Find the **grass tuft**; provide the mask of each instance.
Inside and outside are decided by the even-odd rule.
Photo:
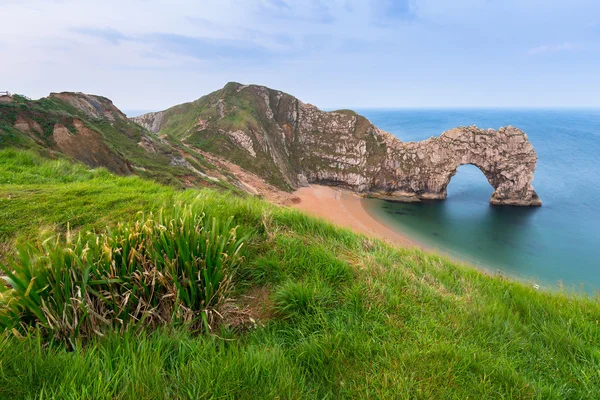
[[[274,308],[279,317],[286,319],[300,317],[317,313],[325,307],[329,306],[333,301],[333,294],[330,288],[317,282],[300,282],[288,281],[274,293]]]
[[[185,324],[194,329],[202,328],[211,331],[222,315],[218,311],[231,293],[234,269],[243,261],[242,249],[243,239],[239,239],[231,217],[224,222],[193,211],[194,205],[177,204],[170,210],[161,210],[157,216],[151,215],[130,225],[120,224],[114,229],[99,235],[78,235],[74,237],[68,232],[64,240],[59,236],[51,236],[36,246],[21,246],[17,255],[3,271],[2,305],[0,317],[0,328],[24,334],[33,328],[41,330],[48,338],[68,343],[71,348],[75,347],[75,340],[103,334],[110,330],[122,331],[171,324]]]

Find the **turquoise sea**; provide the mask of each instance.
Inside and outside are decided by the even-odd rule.
[[[368,212],[378,220],[393,229],[408,234],[427,246],[490,271],[526,280],[544,287],[553,288],[561,285],[567,288],[592,292],[600,291],[600,110],[543,110],[533,109],[511,110],[464,109],[456,110],[384,110],[364,109],[359,111],[379,127],[390,132],[403,141],[420,141],[457,126],[477,125],[482,128],[497,128],[508,125],[516,126],[527,133],[538,154],[539,159],[533,185],[543,202],[542,208],[494,207],[488,203],[493,190],[479,169],[470,165],[461,166],[448,187],[448,198],[443,201],[407,204],[365,198],[363,204]]]

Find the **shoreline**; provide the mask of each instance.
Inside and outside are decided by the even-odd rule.
[[[362,198],[358,195],[327,186],[317,185],[299,188],[293,194],[299,201],[289,205],[313,216],[322,218],[338,226],[348,228],[356,232],[381,239],[403,247],[416,247],[426,251],[427,247],[408,236],[392,230],[375,219],[365,210],[361,202]]]
[[[310,215],[321,218],[337,226],[348,228],[357,233],[365,234],[405,248],[415,248],[433,254],[448,258],[460,265],[470,267],[488,276],[499,276],[520,282],[527,285],[533,285],[536,289],[542,286],[547,290],[556,289],[556,285],[511,274],[501,271],[501,269],[483,265],[473,260],[435,248],[426,245],[405,234],[401,233],[386,226],[368,213],[364,208],[361,201],[363,198],[359,195],[332,187],[313,184],[308,187],[303,187],[292,193],[296,201],[287,204],[291,207],[303,211]]]

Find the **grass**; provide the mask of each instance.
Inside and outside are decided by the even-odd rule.
[[[32,152],[10,149],[0,150],[0,233],[0,249],[8,247],[18,238],[25,242],[33,241],[41,230],[59,233],[65,233],[68,223],[74,231],[85,230],[100,230],[112,222],[133,220],[139,210],[156,211],[164,204],[172,201],[177,193],[174,189],[135,177],[115,177],[103,169],[92,170],[81,164],[76,164],[63,159],[51,160],[44,159]]]
[[[181,165],[172,165],[173,158],[181,156],[177,148],[181,146],[177,139],[172,142],[161,139],[131,121],[119,117],[112,121],[93,118],[63,101],[51,97],[33,101],[17,95],[13,102],[0,104],[0,149],[8,149],[17,148],[34,150],[41,154],[49,153],[49,149],[59,150],[53,138],[55,124],[64,125],[73,135],[77,134],[75,119],[81,120],[87,128],[97,133],[96,142],[87,146],[96,146],[101,149],[106,148],[110,156],[100,154],[94,162],[98,165],[110,165],[115,157],[125,161],[134,168],[136,174],[146,179],[180,188],[192,182],[199,185],[217,186],[228,189],[232,187],[228,182],[217,182],[205,179]],[[28,133],[22,133],[13,126],[18,118],[39,124],[39,131],[35,129]],[[198,158],[195,154],[190,157],[196,169],[202,172],[214,167],[205,160]],[[153,147],[150,151],[141,146],[142,138]]]
[[[595,298],[563,293],[540,292],[521,283],[487,275],[438,256],[411,249],[403,249],[338,228],[293,210],[277,207],[259,200],[210,190],[180,192],[139,179],[115,177],[77,167],[52,180],[53,174],[43,172],[57,163],[25,154],[35,164],[7,167],[15,157],[0,157],[0,177],[28,176],[28,184],[0,184],[0,212],[10,211],[11,219],[0,218],[0,228],[15,241],[40,246],[33,232],[41,225],[64,227],[70,214],[83,216],[75,223],[80,231],[93,230],[88,237],[104,237],[118,232],[117,221],[131,228],[137,219],[148,222],[133,211],[154,212],[180,202],[188,205],[190,222],[200,218],[231,223],[245,239],[245,261],[233,268],[228,303],[255,324],[240,325],[224,320],[209,333],[200,333],[187,325],[170,322],[151,324],[129,324],[127,329],[105,329],[71,345],[48,336],[46,327],[32,319],[29,330],[7,331],[0,335],[0,398],[134,398],[138,399],[205,398],[444,398],[595,399],[600,390],[600,302]],[[31,206],[32,199],[39,202],[49,199],[47,208]],[[161,251],[166,252],[186,244],[167,244]],[[6,201],[6,193],[13,191],[21,196]],[[13,271],[23,262],[10,257]],[[64,251],[75,244],[58,244]],[[28,191],[38,191],[36,197],[28,197]],[[81,273],[76,265],[69,271]],[[6,252],[14,255],[12,244]],[[138,190],[129,189],[134,181]],[[176,228],[166,229],[172,235]]]
[[[44,240],[37,248],[31,245],[21,247],[18,252],[18,258],[3,269],[6,286],[0,289],[3,307],[0,313],[0,329],[13,332],[17,336],[29,333],[33,327],[48,340],[63,341],[73,349],[77,340],[103,334],[107,331],[123,331],[133,327],[137,329],[162,325],[186,325],[191,329],[203,328],[208,332],[223,315],[218,311],[228,298],[234,271],[243,258],[240,251],[244,242],[236,237],[236,228],[231,226],[231,219],[220,225],[216,218],[207,218],[201,210],[179,204],[169,211],[163,209],[156,217],[152,215],[128,226],[121,225],[100,235],[79,235],[75,238],[67,234],[65,242],[54,236]]]

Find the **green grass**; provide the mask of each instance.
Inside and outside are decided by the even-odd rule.
[[[231,186],[228,182],[217,182],[204,179],[183,166],[172,165],[173,157],[180,157],[178,149],[182,146],[178,140],[168,141],[162,140],[133,122],[119,117],[113,121],[93,118],[59,99],[51,97],[33,101],[17,96],[13,102],[0,104],[0,149],[20,148],[34,150],[41,154],[46,154],[51,149],[59,151],[53,138],[54,124],[62,124],[73,134],[77,133],[74,123],[75,118],[83,121],[86,127],[98,133],[99,141],[95,144],[101,148],[106,148],[109,153],[109,159],[97,160],[98,165],[110,165],[111,158],[119,158],[133,166],[136,174],[146,179],[151,179],[160,183],[181,188],[189,182],[200,185],[217,186],[230,190]],[[34,130],[28,133],[22,133],[13,126],[19,117],[39,124],[40,132]],[[202,172],[215,167],[199,157],[195,163],[196,154],[192,154],[190,158],[196,169]],[[152,143],[152,150],[147,150],[139,145],[143,137]]]
[[[5,248],[18,238],[27,241],[34,240],[38,235],[40,229],[57,233],[64,233],[69,223],[74,230],[99,230],[112,223],[119,221],[130,221],[135,218],[138,211],[156,211],[164,204],[174,201],[175,189],[135,177],[115,177],[103,169],[91,170],[84,165],[72,163],[64,159],[50,160],[44,159],[31,152],[8,149],[0,151],[0,249]]]
[[[181,192],[136,178],[121,178],[75,166],[60,166],[28,154],[6,157],[0,157],[0,213],[9,213],[10,219],[0,217],[0,229],[12,239],[21,238],[38,248],[34,233],[41,226],[64,227],[72,215],[79,230],[95,230],[91,237],[101,237],[107,224],[114,232],[118,220],[129,226],[140,217],[134,211],[152,212],[182,202],[224,224],[231,216],[240,233],[247,234],[245,261],[234,269],[228,304],[253,324],[238,325],[225,320],[210,333],[199,333],[187,326],[173,323],[129,325],[127,330],[106,329],[67,346],[63,341],[49,338],[45,327],[33,318],[21,320],[34,328],[9,330],[0,335],[0,398],[133,398],[137,399],[208,398],[412,398],[432,399],[501,398],[538,399],[595,399],[600,391],[600,303],[598,299],[564,293],[540,292],[524,284],[485,274],[435,255],[399,248],[344,230],[290,209],[276,207],[260,200],[209,190]],[[10,191],[20,194],[9,201],[5,198]],[[17,184],[5,183],[9,175]],[[62,168],[60,177],[51,168]],[[32,204],[46,202],[46,208]],[[5,252],[15,254],[11,245]],[[26,161],[12,162],[22,156]]]

